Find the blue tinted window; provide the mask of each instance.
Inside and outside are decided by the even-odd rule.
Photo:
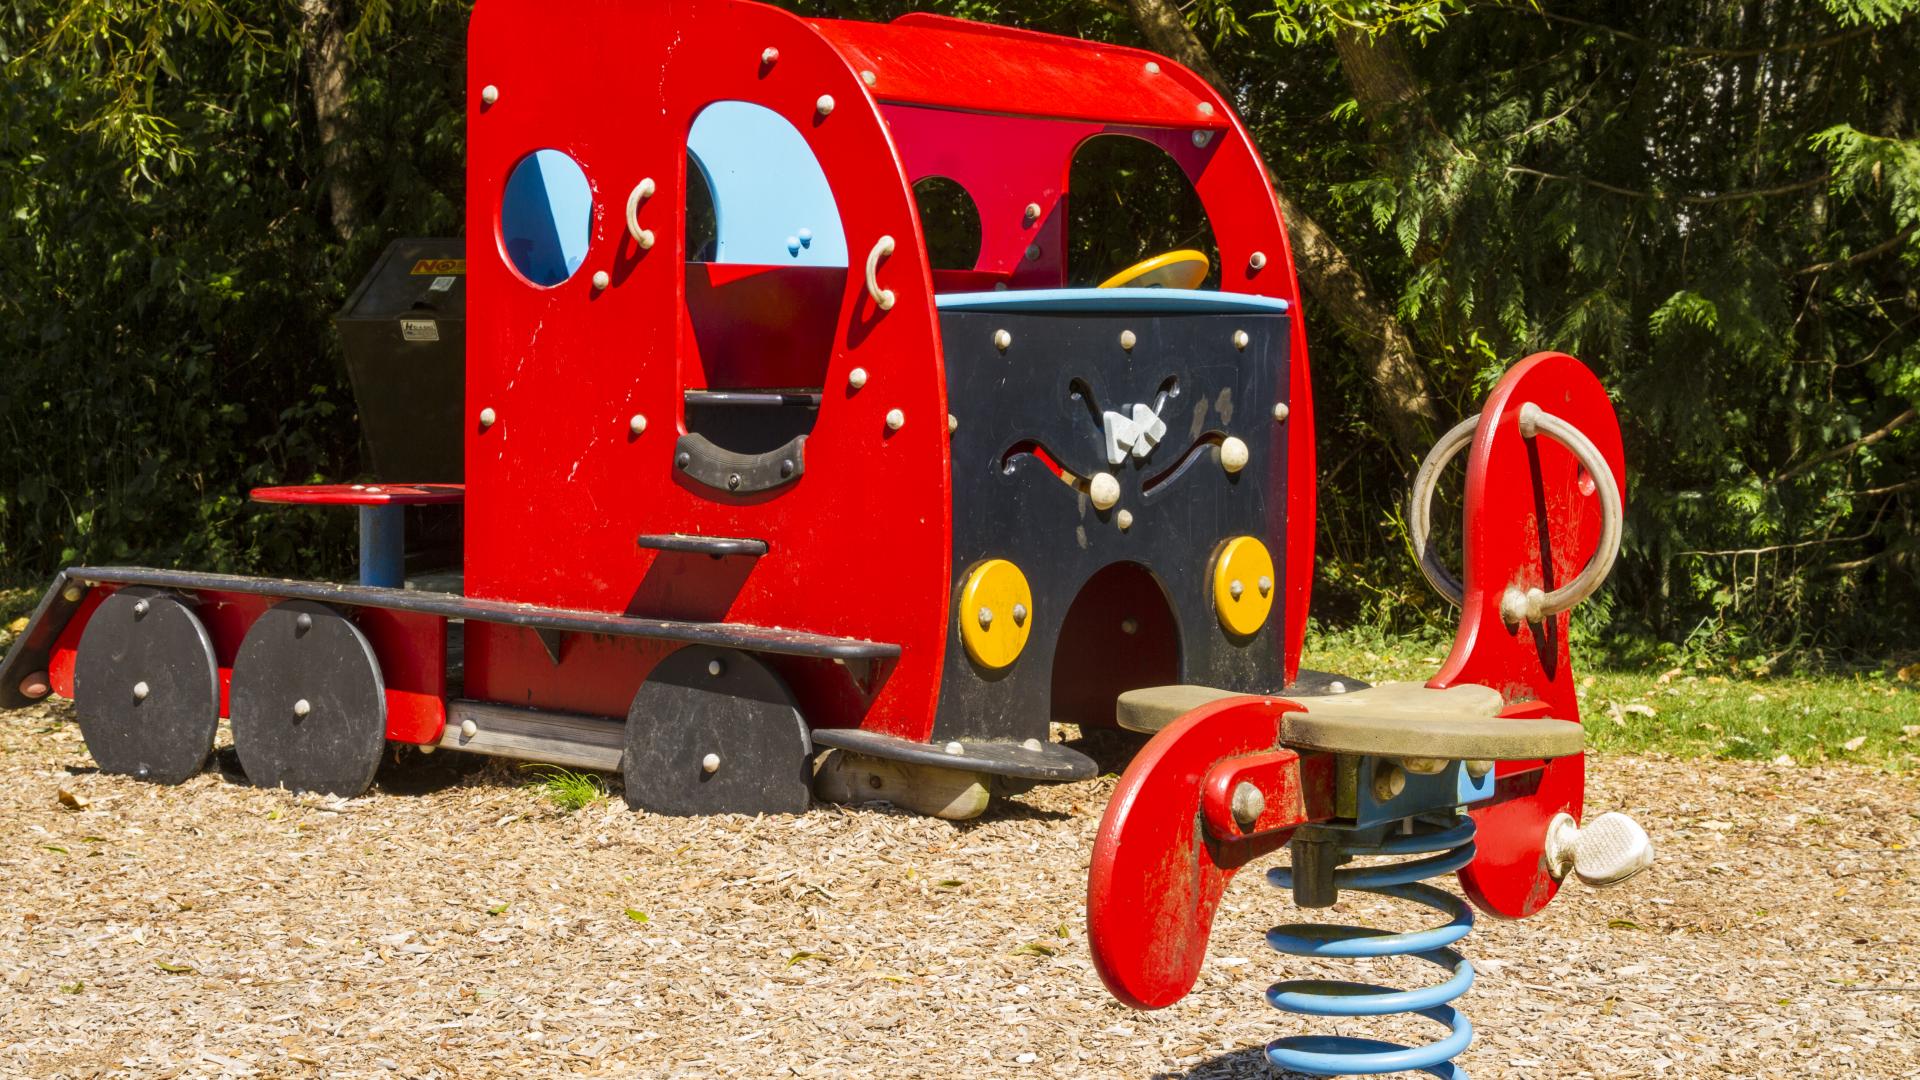
[[[521,160],[508,179],[502,201],[500,223],[501,243],[511,264],[529,281],[540,286],[554,286],[568,279],[584,261],[590,237],[592,198],[587,179],[578,164],[563,152],[544,148]]]

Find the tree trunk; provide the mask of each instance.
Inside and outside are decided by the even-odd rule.
[[[1377,296],[1364,272],[1347,257],[1332,237],[1276,184],[1273,191],[1289,231],[1297,272],[1304,288],[1333,320],[1343,337],[1361,353],[1395,447],[1404,460],[1422,456],[1431,444],[1438,415],[1423,371],[1416,360],[1413,343],[1388,302]],[[1153,48],[1188,67],[1229,97],[1228,86],[1206,48],[1170,0],[1122,0],[1133,21]]]
[[[350,239],[360,223],[361,208],[351,183],[351,147],[347,115],[349,107],[343,0],[295,0],[299,11],[302,48],[320,140],[322,164],[332,224],[342,242]]]

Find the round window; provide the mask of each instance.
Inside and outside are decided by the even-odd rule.
[[[500,237],[504,252],[515,269],[528,281],[542,287],[563,283],[579,268],[586,256],[591,227],[592,197],[588,182],[578,163],[561,151],[543,148],[521,160],[509,177],[503,196],[500,215]]]

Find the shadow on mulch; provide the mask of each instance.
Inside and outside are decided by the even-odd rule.
[[[1292,1080],[1299,1075],[1274,1068],[1267,1059],[1263,1047],[1256,1046],[1233,1051],[1212,1057],[1188,1070],[1180,1071],[1163,1071],[1152,1074],[1152,1080],[1243,1080],[1248,1077],[1263,1080]],[[1298,1080],[1309,1080],[1303,1076]]]

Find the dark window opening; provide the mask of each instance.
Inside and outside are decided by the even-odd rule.
[[[1128,135],[1101,135],[1084,142],[1074,157],[1069,178],[1067,256],[1068,285],[1081,287],[1096,286],[1138,262],[1176,250],[1195,249],[1206,255],[1211,266],[1200,288],[1217,289],[1220,278],[1218,249],[1205,210],[1188,177],[1172,157],[1159,147]]]
[[[983,240],[981,217],[973,198],[959,183],[944,177],[929,176],[915,184],[913,190],[925,237],[930,264],[933,269],[972,270],[978,262]]]

